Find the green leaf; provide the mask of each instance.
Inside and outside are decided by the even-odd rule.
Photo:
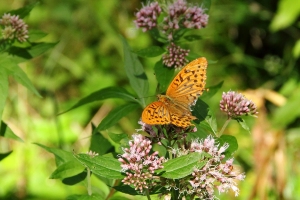
[[[71,161],[75,159],[72,153],[70,152],[65,151],[57,148],[53,148],[42,145],[43,144],[33,143],[41,147],[47,151],[53,154],[54,154],[56,162],[56,165],[59,166],[65,163],[66,162]]]
[[[207,14],[210,9],[211,5],[211,0],[203,0],[202,2],[202,6],[206,11]]]
[[[1,120],[0,131],[0,136],[4,136],[2,137],[13,139],[20,142],[23,142],[23,140],[12,132],[12,131],[7,125],[7,124],[2,121]]]
[[[14,59],[7,55],[0,54],[0,69],[6,68],[7,74],[12,76],[15,80],[21,84],[29,90],[38,96],[41,97],[40,95],[31,82],[24,71],[15,63]],[[3,76],[1,79],[1,81],[3,77],[4,78]]]
[[[251,133],[250,130],[250,129],[246,123],[244,119],[240,118],[236,118],[238,119],[234,119],[241,125],[242,128],[250,133]]]
[[[297,19],[300,13],[300,4],[298,1],[297,3],[293,0],[282,0],[280,1],[279,2],[278,9],[276,13],[271,22],[270,26],[270,30],[274,32],[292,25]]]
[[[2,115],[5,105],[8,94],[8,74],[6,68],[3,67],[3,63],[0,56],[0,120],[2,117]]]
[[[67,197],[66,200],[96,200],[105,199],[105,196],[98,194],[93,194],[89,195],[88,194],[84,195],[72,195]]]
[[[30,30],[29,33],[29,38],[28,38],[30,42],[33,42],[41,39],[45,37],[46,35],[47,37],[47,33],[43,32],[39,30]]]
[[[114,186],[113,188],[120,192],[127,194],[134,195],[140,195],[136,190],[128,185],[122,185],[120,186]]]
[[[83,172],[85,168],[81,163],[74,159],[75,160],[68,161],[64,163],[57,167],[57,169],[51,174],[50,179],[61,179],[74,176],[80,173],[82,173],[82,170]]]
[[[99,155],[103,155],[110,152],[110,151],[114,149],[114,148],[111,144],[101,133],[94,131],[93,132],[91,139],[90,147],[89,149],[94,152],[98,153]]]
[[[223,135],[217,140],[220,142],[220,146],[224,145],[224,143],[228,143],[229,145],[228,149],[225,152],[225,158],[227,158],[227,159],[233,156],[232,155],[236,150],[237,152],[238,147],[238,143],[235,137],[230,135]]]
[[[149,85],[147,77],[144,71],[143,67],[138,58],[136,54],[131,52],[131,50],[126,40],[122,37],[123,46],[124,50],[124,67],[131,86],[137,94],[139,98],[143,98],[141,100],[144,108],[145,104],[145,101],[143,97],[147,96],[149,88]]]
[[[195,105],[192,109],[192,112],[193,116],[197,117],[197,119],[193,121],[196,122],[198,125],[201,121],[205,120],[206,117],[208,113],[208,108],[209,108],[207,104],[203,101],[200,99],[198,99]]]
[[[127,103],[129,104],[122,105],[112,110],[101,122],[96,129],[98,131],[100,131],[105,130],[111,127],[117,123],[121,118],[127,115],[131,112],[137,109],[140,105],[136,103]]]
[[[201,97],[200,98],[205,101],[209,101],[219,90],[222,86],[224,81],[221,81],[221,82],[215,85],[208,87],[208,91],[203,93]]]
[[[42,54],[48,50],[54,47],[57,43],[32,43],[32,45],[28,51],[32,57],[36,57]]]
[[[192,35],[187,35],[183,37],[184,39],[190,42],[198,40],[201,40],[203,38],[199,35],[194,35],[196,34]]]
[[[163,164],[164,168],[159,170],[156,170],[157,173],[164,172],[161,176],[167,178],[177,179],[185,177],[189,175],[193,172],[194,168],[197,167],[202,168],[205,164],[205,162],[201,161],[203,158],[204,154],[195,152],[173,159],[169,160]]]
[[[63,179],[62,182],[66,185],[74,185],[84,180],[87,176],[87,172],[85,171],[82,172],[76,175],[69,177]]]
[[[79,154],[74,156],[84,165],[89,168],[92,172],[93,173],[98,175],[99,176],[105,177],[111,179],[121,179],[125,177],[121,174],[121,164],[117,159],[107,155],[101,156],[97,156],[93,158],[86,154]]]
[[[136,98],[124,89],[120,87],[108,87],[94,92],[80,100],[73,106],[69,109],[68,110],[61,113],[60,114],[64,113],[81,106],[95,101],[99,101],[104,100],[110,98],[120,98],[126,101],[132,102],[136,102],[140,103]]]
[[[298,39],[295,44],[293,48],[293,54],[294,58],[299,58],[300,56],[300,39]]]
[[[23,18],[27,16],[31,11],[38,3],[39,2],[36,2],[29,4],[19,9],[10,11],[7,13],[11,13],[13,15],[19,15],[20,18]]]
[[[6,153],[0,153],[0,161],[7,157],[8,156],[13,152],[11,151],[10,151]]]
[[[155,57],[160,55],[164,53],[165,51],[164,49],[158,46],[151,46],[146,48],[135,52],[138,56],[145,57]]]
[[[108,135],[110,138],[111,139],[116,143],[118,143],[123,139],[128,137],[128,135],[126,134],[117,134],[109,132],[108,131]]]
[[[174,68],[169,68],[164,66],[161,59],[155,65],[154,69],[157,81],[159,84],[160,90],[162,91],[166,91],[168,87],[168,86],[172,79],[174,75]]]
[[[207,117],[206,116],[205,120],[208,124],[210,128],[211,132],[212,130],[215,135],[216,135],[218,129],[217,126],[217,122],[215,117],[209,109]]]

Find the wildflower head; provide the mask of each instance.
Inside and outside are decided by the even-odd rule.
[[[139,28],[143,28],[141,29],[145,32],[154,28],[157,26],[157,19],[160,14],[162,11],[162,10],[159,5],[158,2],[153,2],[146,6],[142,6],[144,7],[136,13],[136,20],[134,21],[138,29]]]
[[[246,99],[242,94],[232,91],[226,92],[228,93],[223,92],[222,99],[220,102],[220,110],[224,112],[228,115],[229,118],[237,118],[244,115],[254,115],[258,114],[256,105],[250,100]]]
[[[2,35],[3,39],[7,40],[11,40],[16,39],[21,42],[25,42],[29,36],[28,35],[28,25],[21,19],[18,18],[20,17],[16,15],[12,15],[8,13],[9,14],[4,14],[0,20],[0,25],[2,25],[4,27],[2,31]]]
[[[132,135],[133,140],[129,142],[129,148],[124,148],[123,153],[118,160],[121,162],[122,171],[126,172],[126,177],[121,181],[127,185],[133,185],[135,188],[135,190],[139,190],[141,192],[156,185],[156,181],[153,178],[154,171],[157,169],[163,168],[162,163],[166,160],[162,157],[159,157],[157,152],[150,153],[152,149],[152,144],[150,140],[143,136],[139,134]]]
[[[182,67],[188,63],[188,61],[186,58],[190,50],[183,49],[179,46],[178,46],[173,43],[171,43],[167,48],[167,54],[163,55],[162,60],[163,58],[163,64],[169,67],[175,66],[173,67],[177,68]]]
[[[229,146],[226,142],[224,145],[220,146],[212,136],[209,136],[203,140],[193,140],[188,150],[179,150],[173,151],[171,152],[177,156],[184,155],[188,152],[198,152],[200,153],[205,152],[203,160],[205,163],[205,165],[201,167],[195,167],[191,175],[186,178],[179,180],[181,187],[179,188],[179,192],[182,196],[187,195],[193,195],[198,197],[201,199],[215,199],[214,191],[216,187],[220,193],[226,192],[230,190],[234,191],[236,196],[240,193],[236,182],[238,180],[244,180],[245,176],[243,173],[239,173],[234,169],[233,162],[233,158],[226,160],[225,159],[224,153]],[[180,153],[182,151],[185,153]],[[170,186],[171,188],[174,186]]]

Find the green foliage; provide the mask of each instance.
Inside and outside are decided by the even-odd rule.
[[[179,179],[187,176],[191,174],[195,168],[201,168],[205,165],[205,161],[198,162],[200,161],[199,160],[203,159],[204,155],[201,153],[194,152],[180,157],[169,160],[163,164],[164,168],[156,171],[159,173],[163,172],[162,177],[173,179]],[[204,156],[209,157],[209,154]]]

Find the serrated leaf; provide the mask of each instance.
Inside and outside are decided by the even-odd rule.
[[[123,139],[128,137],[128,135],[126,134],[117,134],[109,132],[108,131],[108,135],[110,138],[111,139],[116,143],[118,143]]]
[[[228,158],[232,157],[232,155],[236,150],[237,152],[238,147],[238,143],[235,137],[230,135],[223,135],[217,140],[220,142],[220,146],[221,146],[225,143],[228,143],[229,145],[229,146],[226,151],[225,154],[225,156],[228,160]]]
[[[11,151],[4,153],[0,153],[0,162],[2,160],[11,154],[13,151]]]
[[[94,92],[80,100],[73,106],[69,109],[61,113],[60,114],[64,113],[76,108],[95,101],[99,101],[104,100],[110,98],[120,98],[126,101],[133,102],[141,103],[131,94],[124,89],[120,87],[108,87]]]
[[[85,180],[86,176],[87,178],[87,173],[88,172],[84,171],[80,173],[71,177],[64,178],[62,181],[65,185],[74,185],[84,180]]]
[[[57,169],[51,174],[50,179],[61,179],[69,177],[74,176],[82,172],[85,168],[81,163],[74,159],[75,160],[68,161],[64,163],[57,167]]]
[[[67,197],[66,200],[98,200],[105,199],[105,197],[99,194],[93,194],[89,195],[88,194],[84,195],[72,195]]]
[[[193,116],[197,117],[197,119],[193,121],[198,124],[202,121],[205,120],[206,117],[208,113],[208,108],[209,108],[207,104],[203,101],[200,99],[198,99],[194,107],[192,108],[192,112]]]
[[[156,78],[160,88],[160,91],[166,91],[174,75],[174,68],[169,68],[164,66],[161,59],[155,65],[154,69]]]
[[[168,160],[167,162],[163,163],[164,168],[159,170],[156,170],[157,173],[164,172],[161,176],[167,178],[177,179],[185,177],[191,174],[196,166],[200,168],[204,166],[205,164],[206,163],[200,160],[203,158],[203,154],[201,153],[194,152],[174,159]]]
[[[23,140],[12,132],[12,131],[7,125],[7,124],[2,121],[1,120],[0,131],[0,136],[7,138],[13,139],[20,142],[23,142]]]
[[[71,161],[75,159],[72,153],[70,152],[65,151],[57,148],[53,148],[42,145],[43,144],[33,143],[41,147],[47,151],[53,154],[54,154],[57,167],[58,166],[59,166],[66,162]]]
[[[146,48],[135,52],[138,56],[145,57],[155,57],[160,55],[164,53],[165,51],[164,49],[158,46],[151,46]]]
[[[205,101],[209,101],[209,99],[213,97],[219,90],[222,86],[224,81],[221,81],[221,82],[215,85],[208,87],[208,91],[204,92],[200,98]]]
[[[102,156],[98,156],[91,158],[89,155],[85,154],[79,154],[74,156],[77,158],[81,163],[89,168],[92,172],[93,173],[98,175],[99,176],[105,177],[111,179],[121,179],[125,177],[121,173],[121,164],[117,159],[110,156],[105,156],[107,155]]]
[[[144,71],[143,67],[138,58],[136,54],[131,52],[131,50],[126,40],[122,37],[124,56],[124,67],[131,86],[134,90],[138,96],[139,98],[143,98],[141,100],[143,107],[145,106],[145,101],[143,97],[147,96],[149,88],[149,85],[147,77]]]
[[[94,130],[91,139],[90,147],[89,149],[94,152],[98,153],[99,155],[103,155],[109,153],[111,149],[112,151],[114,148],[110,142],[100,133],[95,131]]]
[[[39,2],[35,2],[30,4],[29,4],[19,9],[10,11],[7,13],[11,13],[13,15],[19,15],[20,18],[23,18],[27,16],[31,11]]]
[[[4,68],[1,61],[0,62],[0,120],[2,117],[2,115],[5,105],[8,94],[8,74],[6,70],[6,68]]]
[[[135,110],[140,107],[140,105],[136,103],[127,103],[129,104],[122,105],[112,110],[101,122],[98,126],[97,125],[96,131],[100,131],[105,130],[111,127],[117,123],[120,119],[127,115],[131,112]]]

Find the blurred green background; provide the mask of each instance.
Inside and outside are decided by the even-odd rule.
[[[85,183],[72,186],[66,186],[58,180],[52,180],[48,178],[55,168],[54,156],[32,143],[38,143],[53,147],[59,147],[67,151],[86,152],[89,146],[90,126],[91,122],[98,124],[108,112],[123,101],[114,99],[103,102],[97,102],[81,107],[59,116],[56,114],[68,109],[80,99],[94,91],[109,86],[119,86],[131,90],[123,68],[123,50],[120,35],[126,38],[133,49],[138,50],[157,43],[151,39],[150,35],[137,30],[133,22],[134,15],[145,1],[131,0],[132,1],[116,0],[105,1],[99,0],[42,0],[32,11],[29,17],[25,19],[29,26],[29,31],[36,29],[49,33],[42,41],[59,43],[54,48],[43,55],[20,65],[44,98],[37,97],[15,82],[11,80],[9,96],[4,112],[3,119],[16,134],[23,139],[23,143],[11,140],[0,138],[0,152],[14,150],[12,154],[0,162],[0,199],[65,199],[67,195],[86,193]],[[208,68],[207,87],[225,80],[222,88],[209,103],[210,108],[216,114],[220,128],[226,119],[219,111],[218,105],[223,91],[234,90],[241,91],[259,106],[259,117],[245,120],[251,126],[252,134],[242,130],[236,122],[231,122],[225,133],[236,136],[239,144],[239,149],[235,156],[241,171],[246,171],[246,180],[240,183],[240,196],[234,199],[300,199],[300,166],[299,161],[300,129],[299,106],[300,98],[299,69],[300,43],[300,1],[288,0],[237,1],[220,0],[212,1],[209,11],[209,22],[207,28],[194,32],[202,36],[202,40],[184,44],[192,52],[206,57],[211,63]],[[108,131],[131,134],[139,127],[138,122],[142,109],[137,113],[132,113],[120,121],[117,126]],[[160,58],[142,59],[150,82],[150,95],[155,95],[156,84],[153,69],[155,62]],[[27,0],[0,0],[0,15],[12,9],[17,9],[35,1]],[[93,185],[98,188],[98,192],[108,194],[109,189],[97,179],[93,179]],[[234,195],[230,193],[220,197],[220,199],[232,199]],[[201,3],[201,1],[187,1],[195,3]]]

